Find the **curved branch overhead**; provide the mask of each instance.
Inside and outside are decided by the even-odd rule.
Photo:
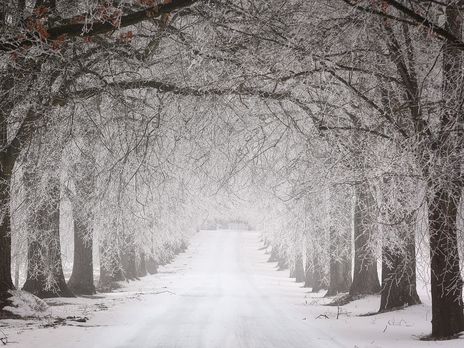
[[[4,42],[0,43],[0,52],[10,52],[18,49],[32,46],[41,41],[50,42],[57,40],[64,37],[70,38],[73,37],[89,37],[110,32],[148,20],[159,17],[163,15],[189,6],[198,1],[196,0],[170,0],[163,3],[143,9],[138,11],[122,14],[117,24],[106,21],[101,21],[95,20],[90,23],[73,23],[55,26],[55,27],[46,28],[46,39],[41,35],[40,40],[38,36],[32,34],[24,38],[12,37]],[[85,14],[76,17],[85,18]]]
[[[344,2],[358,10],[371,13],[383,17],[406,23],[410,25],[422,26],[430,30],[441,39],[449,42],[461,50],[464,50],[464,42],[448,30],[440,26],[421,15],[412,9],[395,0],[384,0],[384,3],[393,7],[405,16],[405,19],[392,16],[385,11],[375,10],[369,7],[360,6],[357,1],[347,0],[343,0]],[[450,6],[452,5],[441,4],[444,6]]]

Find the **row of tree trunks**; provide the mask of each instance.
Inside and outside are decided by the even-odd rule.
[[[42,74],[41,66],[46,59],[39,58],[33,65],[29,59],[22,67],[23,62],[17,59],[13,65],[19,66],[19,74],[12,68],[2,69],[1,86],[2,97],[0,112],[0,313],[9,295],[9,290],[15,289],[11,277],[11,258],[10,185],[13,168],[17,158],[22,149],[23,144],[27,144],[37,128],[27,116],[23,125],[9,119],[12,109],[24,101],[23,96],[13,95],[21,93],[21,88],[14,88],[17,81],[19,86],[26,81],[28,86],[33,86],[38,75]],[[29,226],[34,228],[34,238],[30,239],[28,247],[28,267],[27,278],[24,288],[28,289],[42,297],[47,297],[52,295],[70,296],[71,293],[65,283],[62,267],[59,234],[59,181],[52,180],[58,192],[49,192],[55,197],[38,209],[43,216],[37,217],[37,226]],[[70,286],[78,293],[86,294],[94,292],[92,262],[92,238],[88,238],[90,228],[78,217],[74,222],[75,234],[75,248],[73,271],[70,281]],[[21,19],[25,18],[26,1],[20,1],[0,6],[0,25],[3,29],[5,24],[10,27],[16,23],[24,24]],[[28,14],[32,7],[37,8],[43,6],[49,9],[51,19],[57,14],[56,1],[35,1],[27,8]],[[74,0],[64,0],[59,2],[61,9],[69,10],[76,7]],[[39,108],[46,104],[45,99],[39,102],[27,94],[27,104],[36,102]],[[8,134],[8,130],[14,122],[18,134]],[[51,91],[47,90],[42,94],[47,96],[52,95]],[[21,81],[23,74],[27,80]],[[42,228],[47,232],[42,234]],[[35,121],[40,118],[34,117]]]
[[[105,239],[101,242],[100,255],[100,278],[98,286],[99,290],[105,292],[110,291],[118,287],[117,282],[133,280],[146,276],[148,274],[154,274],[158,273],[159,264],[151,253],[148,257],[143,250],[136,251],[135,245],[128,236],[125,241],[125,251],[121,252],[110,247],[110,242]]]
[[[19,127],[15,127],[15,133],[11,132],[11,114],[16,104],[23,100],[24,95],[17,95],[18,91],[15,86],[25,82],[20,76],[27,77],[27,85],[33,85],[41,71],[42,59],[38,59],[33,63],[29,60],[18,60],[15,67],[10,65],[2,69],[0,80],[1,103],[0,112],[0,316],[10,316],[2,310],[8,302],[7,300],[10,296],[9,291],[15,289],[11,277],[11,217],[10,213],[11,195],[11,179],[16,162],[25,144],[29,143],[34,133],[33,121],[37,115],[34,103],[42,104],[26,92],[26,96],[32,104],[29,108]],[[0,11],[0,27],[4,30],[5,24],[11,27],[18,24],[23,25],[22,21],[26,7],[25,1],[18,1],[16,5],[4,5]],[[24,74],[17,71],[28,71]]]
[[[354,217],[355,255],[355,270],[353,280],[351,274],[351,234],[349,228],[338,232],[333,226],[330,231],[330,265],[328,290],[325,296],[332,296],[342,293],[349,292],[351,297],[362,295],[381,293],[381,300],[380,311],[421,303],[416,289],[416,263],[414,229],[416,221],[409,220],[408,226],[394,226],[396,233],[401,233],[400,238],[405,244],[405,248],[396,248],[386,242],[382,250],[382,287],[379,283],[377,268],[377,260],[372,247],[372,239],[376,226],[373,196],[368,185],[364,183],[357,186]],[[319,258],[312,256],[314,254],[308,249],[306,253],[306,265],[299,280],[305,282],[304,286],[312,288],[314,292],[318,292],[325,287],[324,276]],[[302,256],[295,258],[295,266],[292,270],[292,276],[296,278],[298,265],[303,265]],[[273,248],[269,261],[278,261],[277,248]]]

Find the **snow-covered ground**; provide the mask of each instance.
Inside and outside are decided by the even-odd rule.
[[[439,342],[419,341],[419,336],[430,333],[430,307],[426,304],[399,311],[372,316],[357,316],[364,313],[377,311],[379,297],[369,297],[340,308],[323,306],[327,301],[321,294],[312,294],[288,277],[288,271],[276,272],[274,264],[268,263],[257,233],[245,231],[201,231],[193,239],[187,252],[178,256],[173,263],[160,269],[160,273],[127,284],[117,292],[86,298],[48,300],[50,317],[39,320],[9,320],[1,322],[0,328],[8,337],[8,346],[15,347],[52,348],[83,347],[132,347],[136,348],[151,347],[231,347],[277,347],[281,348],[300,347],[398,347],[464,347],[464,339]],[[85,322],[74,321],[72,317],[90,319]],[[70,317],[66,320],[55,319]]]

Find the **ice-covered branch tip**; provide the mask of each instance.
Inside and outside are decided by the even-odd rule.
[[[123,13],[120,18],[117,24],[110,22],[104,22],[96,20],[91,23],[72,23],[49,28],[46,28],[46,35],[40,35],[41,40],[53,42],[64,37],[88,37],[113,31],[117,29],[130,26],[150,19],[159,17],[163,14],[169,13],[174,11],[194,4],[198,0],[169,0],[160,4],[137,11],[129,13]],[[0,43],[0,52],[10,52],[19,48],[32,46],[37,43],[37,35],[33,35],[23,38],[12,37],[4,42]],[[83,18],[86,16],[77,16]]]

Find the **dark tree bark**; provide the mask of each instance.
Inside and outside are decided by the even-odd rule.
[[[0,169],[0,202],[2,210],[0,225],[0,319],[2,316],[2,308],[8,304],[7,300],[10,296],[8,291],[14,289],[13,282],[11,276],[11,233],[9,208],[10,198],[10,174],[5,175],[4,170]],[[5,168],[1,162],[0,164],[0,168]]]
[[[93,275],[93,245],[92,228],[88,226],[90,222],[81,220],[75,217],[74,220],[74,257],[72,274],[68,282],[69,288],[77,295],[90,295],[95,294],[95,289]]]
[[[432,336],[438,338],[444,338],[453,336],[464,330],[464,316],[462,294],[463,281],[461,277],[459,261],[459,254],[457,242],[457,224],[459,200],[461,196],[462,187],[441,187],[429,201],[429,227],[430,239],[431,273],[432,317]]]
[[[69,280],[68,285],[73,292],[78,295],[91,295],[95,293],[93,273],[93,212],[88,207],[91,195],[95,187],[93,165],[86,166],[81,163],[76,170],[78,172],[83,172],[80,177],[75,179],[75,186],[76,194],[71,198],[72,203],[74,226],[74,257],[72,274]]]
[[[60,237],[59,231],[60,219],[60,180],[58,176],[53,176],[48,179],[48,184],[49,200],[39,202],[37,209],[31,215],[32,219],[29,220],[29,227],[33,232],[28,247],[28,263],[27,278],[22,290],[28,291],[41,298],[56,297],[72,297],[74,296],[66,284],[62,267]]]
[[[377,261],[371,247],[371,242],[372,230],[374,227],[374,217],[375,215],[373,198],[367,183],[361,183],[355,187],[355,196],[356,200],[355,204],[354,221],[354,270],[353,281],[349,292],[351,296],[371,294],[375,294],[380,291],[380,287],[377,269]]]
[[[351,266],[352,261],[351,258],[351,241],[350,231],[348,228],[341,236],[333,226],[330,230],[330,259],[329,282],[329,288],[325,296],[334,296],[340,293],[348,292],[352,283],[351,274],[352,267]]]
[[[443,79],[442,93],[445,104],[441,122],[439,137],[427,152],[434,156],[423,164],[423,171],[428,180],[428,208],[431,266],[432,324],[432,338],[448,338],[456,335],[464,330],[464,306],[462,298],[463,284],[460,267],[458,245],[458,229],[457,224],[459,203],[464,189],[462,155],[464,151],[464,143],[462,131],[463,117],[464,91],[462,70],[464,66],[462,49],[454,42],[448,40],[443,47]],[[461,40],[463,27],[462,8],[464,1],[461,0],[447,5],[445,13],[446,18],[445,29]]]
[[[0,112],[0,204],[0,319],[3,315],[2,308],[8,304],[7,300],[10,296],[8,291],[14,289],[13,282],[11,276],[11,228],[10,205],[11,198],[10,191],[11,178],[17,154],[17,151],[12,152],[10,148],[7,147],[8,143],[8,117],[13,106],[12,102],[6,98],[4,98]],[[13,86],[13,82],[11,78],[3,78],[1,89],[2,93],[8,93]]]

